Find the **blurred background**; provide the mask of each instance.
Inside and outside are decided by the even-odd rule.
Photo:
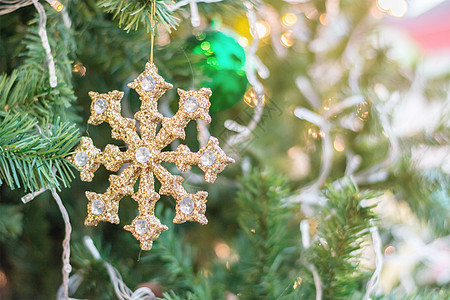
[[[450,0],[381,0],[175,1],[157,0],[154,61],[164,79],[175,86],[158,101],[159,112],[169,117],[179,109],[176,88],[189,89],[212,88],[211,126],[193,121],[186,127],[186,139],[167,146],[168,151],[183,142],[196,152],[202,145],[202,129],[217,137],[223,150],[237,162],[227,167],[214,184],[205,183],[199,168],[182,175],[187,192],[208,191],[207,227],[196,223],[173,225],[175,199],[162,195],[154,214],[170,228],[155,241],[152,251],[140,251],[139,242],[122,228],[136,217],[137,203],[128,195],[120,201],[120,225],[102,223],[95,227],[84,227],[87,200],[84,191],[106,192],[110,172],[101,166],[91,183],[82,182],[75,167],[64,161],[82,136],[90,136],[99,150],[110,144],[126,147],[123,142],[111,138],[109,124],[88,125],[91,101],[87,92],[125,91],[121,113],[131,119],[141,104],[138,95],[127,87],[143,70],[150,56],[151,0],[75,0],[56,2],[40,1],[44,10],[50,53],[46,53],[39,31],[40,16],[33,1],[1,1],[0,6],[0,299],[53,299],[61,285],[62,249],[65,227],[59,208],[48,190],[25,204],[20,200],[43,187],[57,188],[71,219],[71,275],[78,275],[79,285],[72,279],[70,297],[85,299],[118,299],[104,262],[114,265],[132,291],[141,286],[150,288],[156,296],[174,299],[448,299],[450,275],[449,199],[450,165],[449,131],[450,47]],[[50,86],[49,54],[54,61],[58,86]],[[96,258],[82,240],[90,235],[101,256]],[[53,157],[37,146],[44,136],[50,143],[44,147],[55,151]],[[181,174],[174,166],[166,166],[172,174]],[[22,146],[29,138],[35,142],[32,146]],[[61,166],[55,176],[51,171],[53,166]]]

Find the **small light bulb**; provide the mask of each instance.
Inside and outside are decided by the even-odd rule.
[[[269,35],[270,31],[270,28],[268,24],[264,21],[259,21],[255,24],[257,35],[258,33],[258,37],[261,39]]]
[[[60,12],[63,8],[64,7],[63,4],[56,0],[46,0],[56,11]]]
[[[287,13],[283,16],[282,20],[283,24],[287,26],[292,26],[296,23],[298,19],[296,15],[292,13]]]
[[[290,30],[284,33],[283,33],[280,39],[282,44],[287,48],[291,47],[294,43],[294,40],[293,31]]]
[[[254,88],[249,88],[244,95],[244,100],[246,104],[253,108],[257,106],[258,105],[258,101],[260,98],[261,104],[265,104],[265,99],[264,95],[263,95],[259,97],[258,96],[253,89]]]

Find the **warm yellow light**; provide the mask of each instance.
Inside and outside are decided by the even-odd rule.
[[[246,104],[253,108],[257,106],[259,101],[262,103],[260,104],[265,104],[265,99],[264,95],[263,95],[259,97],[257,95],[253,89],[254,88],[249,88],[244,95],[244,100]]]
[[[380,9],[385,11],[389,11],[390,7],[392,1],[397,1],[395,0],[378,0],[377,3]]]
[[[363,102],[359,104],[358,104],[356,108],[356,114],[358,118],[362,121],[367,121],[369,118],[369,114],[370,108],[368,103],[367,102]]]
[[[226,243],[222,242],[218,242],[214,247],[215,252],[219,259],[225,260],[230,257],[231,250],[229,246]]]
[[[1,270],[0,271],[0,288],[5,288],[8,282],[6,274]]]
[[[405,0],[399,0],[394,3],[396,4],[392,6],[390,10],[390,14],[393,16],[398,17],[403,17],[406,13],[408,9],[408,6]]]
[[[78,63],[74,65],[73,70],[74,73],[78,73],[80,76],[84,76],[86,72],[86,68],[84,67],[82,63]]]
[[[337,136],[334,141],[334,147],[336,150],[336,151],[340,152],[344,150],[345,148],[345,144],[344,140],[341,136]]]
[[[308,130],[308,135],[309,135],[313,138],[315,139],[318,138],[318,130],[315,129],[317,128],[311,127]]]
[[[323,13],[319,16],[319,20],[322,25],[328,25],[327,19],[327,15],[324,13]]]
[[[406,13],[408,9],[407,1],[403,0],[377,0],[377,4],[380,10],[387,12],[393,16],[398,17],[403,17]]]
[[[244,48],[248,46],[248,39],[244,37],[240,37],[238,40],[239,45]]]
[[[394,254],[396,250],[394,246],[390,245],[388,246],[387,246],[384,252],[385,252],[385,256],[386,255]]]
[[[298,20],[296,15],[292,13],[287,13],[283,16],[282,20],[283,24],[287,26],[293,26],[297,21]]]
[[[319,130],[319,135],[321,138],[325,137],[325,132],[321,130]]]
[[[301,285],[302,281],[302,277],[298,277],[294,283],[293,288],[296,289]]]
[[[56,11],[60,12],[62,10],[64,6],[59,1],[55,0],[46,0]]]
[[[267,22],[263,21],[257,21],[255,25],[257,34],[260,39],[265,37],[269,35],[270,31],[270,28]]]
[[[294,41],[293,32],[290,30],[281,35],[281,43],[287,48],[291,47],[294,43]]]

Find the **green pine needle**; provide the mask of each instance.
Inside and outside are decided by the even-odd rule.
[[[0,123],[0,184],[4,182],[12,189],[19,188],[23,188],[27,191],[36,191],[43,187],[60,189],[62,187],[68,187],[74,175],[71,169],[71,164],[64,158],[79,141],[79,135],[78,130],[75,125],[68,122],[63,122],[58,118],[54,124],[44,123],[39,126],[37,120],[27,115],[12,114],[8,114]]]

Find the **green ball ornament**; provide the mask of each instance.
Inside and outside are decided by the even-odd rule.
[[[241,100],[247,88],[248,83],[244,67],[245,65],[245,51],[235,39],[221,32],[214,31],[203,32],[194,37],[189,39],[188,46],[194,54],[202,56],[196,67],[203,71],[206,79],[200,85],[210,88],[212,91],[210,112],[216,112],[223,111],[230,108]]]

